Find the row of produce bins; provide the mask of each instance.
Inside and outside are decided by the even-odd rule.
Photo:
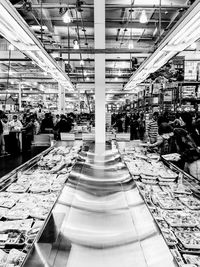
[[[36,159],[31,160],[22,167],[12,172],[12,174],[2,178],[1,184],[5,183],[5,185],[0,192],[0,267],[20,267],[26,259],[32,248],[35,241],[39,238],[55,204],[59,196],[71,170],[76,161],[78,153],[81,147],[81,142],[75,142],[73,146],[69,147],[63,146],[54,147],[39,155]]]
[[[191,267],[200,266],[200,188],[199,183],[197,180],[176,167],[165,160],[160,159],[160,155],[153,153],[148,153],[147,149],[141,146],[140,143],[135,142],[131,143],[118,143],[118,147],[123,159],[136,183],[137,187],[156,222],[164,238],[179,266],[186,266]]]

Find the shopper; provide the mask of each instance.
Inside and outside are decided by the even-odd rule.
[[[19,121],[17,115],[14,115],[13,118],[13,120],[9,122],[10,131],[12,132],[15,131],[21,131],[21,130],[23,126],[20,120]]]
[[[114,124],[113,127],[116,128],[118,133],[120,133],[124,132],[124,122],[125,120],[122,116],[118,118]]]
[[[55,135],[54,135],[55,137],[54,138],[58,140],[62,139],[61,138],[60,134],[63,132],[64,133],[70,132],[71,130],[71,125],[67,119],[65,115],[61,114],[60,116],[60,120],[56,125],[54,128]]]
[[[138,130],[139,138],[140,140],[144,140],[145,130],[145,125],[144,114],[142,113],[141,112],[138,120]]]
[[[132,118],[131,116],[130,125],[130,140],[134,140],[138,139],[138,131],[139,125],[138,118],[136,114],[133,114]]]
[[[49,133],[53,132],[53,130],[54,126],[52,117],[50,113],[46,113],[45,116],[46,117],[42,120],[41,124],[41,128],[39,129],[41,129],[41,133]]]
[[[197,146],[200,146],[200,118],[197,118],[196,123],[195,121],[194,126],[196,134],[196,141],[195,139]]]
[[[8,117],[4,114],[2,117],[1,121],[3,128],[3,141],[2,154],[7,155],[8,155],[9,147],[9,128]]]
[[[9,122],[10,133],[9,134],[9,141],[10,149],[11,153],[16,154],[16,153],[20,153],[21,145],[21,130],[23,127],[23,126],[20,120],[19,121],[17,115],[14,115],[13,118],[13,120]]]
[[[125,132],[127,133],[129,131],[130,127],[131,116],[130,112],[127,112],[126,116],[125,114]]]
[[[180,113],[176,113],[175,116],[175,117],[174,121],[171,121],[170,124],[171,125],[175,128],[177,128],[184,127],[185,123],[183,121],[181,117],[181,114]]]
[[[3,125],[1,119],[0,121],[0,155],[3,155],[4,153],[4,145],[3,130]]]
[[[167,122],[164,122],[159,126],[158,131],[157,141],[151,144],[149,144],[149,147],[157,150],[159,154],[163,155],[177,152],[177,151],[173,136],[174,136],[173,129]]]
[[[181,158],[184,162],[184,170],[186,171],[195,177],[199,180],[200,180],[200,151],[193,139],[192,139],[190,135],[186,130],[179,128],[175,128],[174,131],[174,135],[177,148],[177,152],[181,155]]]
[[[157,122],[159,114],[158,112],[154,112],[152,118],[152,119],[149,123],[147,127],[147,133],[149,140],[151,144],[155,143],[157,141],[158,131],[158,122]]]
[[[33,115],[34,129],[34,133],[35,135],[39,134],[40,130],[40,123],[39,122],[36,114]]]
[[[35,117],[31,116],[26,118],[26,123],[24,127],[22,128],[23,134],[23,151],[29,151],[31,150],[31,146],[34,136],[35,129],[34,118]]]
[[[60,120],[60,115],[58,114],[56,114],[54,121],[54,128],[56,125]]]
[[[117,119],[117,114],[114,112],[111,117],[111,125],[114,125],[116,123]]]

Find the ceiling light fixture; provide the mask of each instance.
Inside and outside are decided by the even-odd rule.
[[[27,24],[14,7],[8,0],[0,0],[0,34],[11,43],[11,44],[22,52],[31,59],[45,72],[48,67],[49,73],[54,79],[63,86],[65,86],[66,90],[70,91],[74,89],[73,85],[67,75],[57,63],[47,52],[41,44],[40,42],[31,31]]]
[[[154,32],[153,33],[153,37],[157,34],[158,30],[158,27],[156,25]]]
[[[118,77],[115,77],[115,81],[118,81]]]
[[[16,48],[11,44],[9,44],[8,49],[8,50],[12,51]]]
[[[134,48],[134,44],[132,39],[130,39],[129,42],[128,47],[129,49],[133,49]]]
[[[145,9],[144,11],[143,9],[139,20],[140,22],[140,23],[144,24],[148,22],[148,21],[146,13]]]
[[[62,15],[62,18],[63,22],[67,24],[71,22],[72,20],[72,19],[69,13],[69,9],[65,10],[67,11]]]
[[[90,81],[90,79],[87,75],[86,80],[86,81]]]
[[[72,47],[76,50],[78,50],[80,47],[78,41],[79,40],[74,40],[74,47]]]
[[[118,75],[118,76],[122,76],[122,73],[120,69],[119,68]]]
[[[9,75],[12,76],[14,74],[12,70],[9,70]]]
[[[196,42],[195,42],[190,46],[192,50],[193,49],[196,50],[197,46]]]
[[[84,66],[84,60],[82,58],[80,61],[80,65],[83,66]]]
[[[200,0],[198,0],[192,5],[182,17],[180,21],[176,23],[176,24],[166,36],[163,40],[159,46],[155,51],[138,69],[131,77],[125,87],[125,90],[130,90],[134,88],[138,84],[144,81],[149,75],[151,73],[155,72],[165,64],[173,57],[178,53],[184,50],[195,42],[200,38],[200,30],[199,32],[200,24]]]

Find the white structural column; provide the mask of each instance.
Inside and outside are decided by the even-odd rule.
[[[59,114],[65,114],[65,88],[58,83],[58,110]]]
[[[22,84],[23,83],[19,82],[19,88],[18,86],[19,92],[18,91],[19,95],[18,100],[19,106],[19,111],[21,111],[22,107]]]
[[[95,142],[96,144],[100,144],[105,143],[105,87],[105,54],[100,53],[102,54],[95,54]],[[95,40],[95,49],[105,49],[105,0],[94,0],[94,18]]]
[[[65,114],[65,88],[62,86],[60,85],[62,84],[58,83],[58,110],[59,114]],[[58,63],[63,70],[64,72],[65,70],[65,65],[64,61],[59,61]]]

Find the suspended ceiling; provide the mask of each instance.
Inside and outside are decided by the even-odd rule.
[[[38,0],[24,1],[12,0],[10,1],[20,14],[40,41],[46,50],[64,69],[77,89],[90,91],[94,89],[94,52],[106,53],[106,88],[109,101],[120,99],[125,94],[132,94],[134,91],[123,92],[124,87],[129,80],[131,76],[148,57],[155,51],[159,44],[169,31],[183,15],[194,1],[178,0],[138,0],[132,1],[128,0],[112,0],[106,1],[106,49],[103,51],[95,51],[94,46],[94,4],[92,0],[81,1],[69,0]],[[8,51],[8,43],[2,38],[0,42],[0,81],[3,90],[8,88],[14,92],[17,88],[19,80],[25,82],[24,87],[31,93],[37,93],[37,90],[44,91],[48,93],[56,93],[57,85],[50,75],[44,72],[28,58],[18,51]],[[62,17],[68,8],[72,21],[68,24],[64,23]],[[139,22],[142,10],[145,10],[147,17],[147,23],[143,24]],[[78,40],[80,47],[77,51],[73,48],[75,40]],[[133,40],[133,48],[129,49],[130,38]],[[82,58],[84,61],[84,66],[79,65]],[[10,67],[9,66],[9,54],[10,52]],[[10,69],[8,78],[8,68]],[[28,90],[32,87],[32,91]]]

